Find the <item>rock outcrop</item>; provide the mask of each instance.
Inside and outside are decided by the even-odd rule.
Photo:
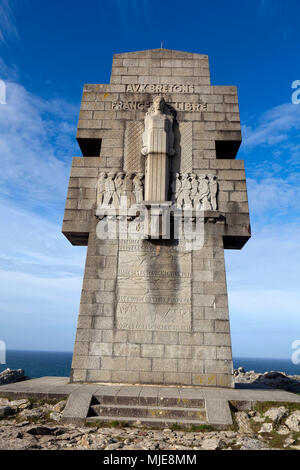
[[[7,369],[0,373],[0,385],[4,385],[19,382],[25,380],[26,378],[24,374],[24,370],[20,369],[16,370],[12,370],[8,368],[9,369]]]
[[[300,393],[300,375],[288,375],[283,372],[273,371],[262,373],[258,373],[253,370],[246,372],[243,367],[239,367],[238,369],[234,370],[234,378],[236,384],[248,384],[255,385],[261,387],[276,388],[281,389],[295,393]]]

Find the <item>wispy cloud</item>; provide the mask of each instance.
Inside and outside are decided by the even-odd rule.
[[[63,216],[63,212],[57,215],[55,222],[51,222],[46,216],[40,215],[28,210],[24,209],[22,203],[13,203],[6,200],[0,200],[0,213],[5,215],[5,230],[0,231],[0,243],[2,247],[0,257],[0,269],[4,271],[15,272],[37,276],[59,279],[82,275],[84,263],[85,252],[85,248],[78,247],[74,248],[61,233],[61,224]]]
[[[0,125],[1,129],[0,142],[0,152],[1,156],[0,167],[0,181],[2,193],[15,199],[22,198],[23,203],[27,201],[32,204],[55,203],[62,200],[66,191],[71,157],[77,149],[74,137],[76,129],[77,107],[61,99],[44,100],[34,95],[17,83],[7,83],[7,91],[6,104],[0,107]]]
[[[299,175],[296,173],[290,173],[287,177],[264,176],[259,179],[249,178],[247,181],[250,212],[253,210],[255,217],[262,217],[277,218],[284,215],[292,216],[295,220],[300,213],[300,186]]]
[[[18,30],[16,24],[14,13],[14,9],[16,6],[16,2],[9,0],[1,0],[0,7],[0,43],[6,43],[8,38],[13,37],[19,38]]]
[[[287,140],[292,131],[300,129],[300,105],[296,105],[291,103],[286,103],[273,108],[264,113],[260,118],[257,126],[253,126],[247,125],[243,126],[243,150],[249,150],[257,146],[264,145],[268,145],[272,146]]]
[[[284,223],[278,218],[278,222],[260,227],[257,223],[253,228],[253,237],[241,251],[226,251],[227,282],[228,286],[233,348],[234,354],[247,357],[289,357],[291,353],[290,346],[292,341],[299,338],[300,324],[299,307],[300,303],[299,280],[300,250],[300,226],[296,223]]]
[[[0,233],[1,254],[0,259],[0,274],[1,296],[0,312],[1,322],[0,335],[10,349],[72,350],[78,311],[86,249],[82,247],[73,247],[61,233],[60,216],[55,224],[51,222],[46,218],[26,210],[22,206],[22,202],[18,205],[4,200],[0,202],[0,212],[5,220],[5,225]]]

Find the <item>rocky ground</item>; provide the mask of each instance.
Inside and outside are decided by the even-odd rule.
[[[121,426],[121,422],[113,421],[110,426],[99,423],[94,426],[78,426],[62,424],[60,420],[66,401],[38,401],[34,402],[24,399],[11,401],[0,398],[0,450],[13,449],[20,450],[31,449],[64,450],[114,450],[118,449],[129,450],[230,450],[295,449],[300,450],[300,404],[282,404],[278,405],[262,404],[256,409],[249,412],[233,410],[234,425],[230,429],[223,431],[214,431],[208,426],[201,426],[189,431],[182,429],[179,425],[161,430],[147,429],[138,424],[134,427]]]
[[[127,427],[116,421],[112,421],[109,426],[98,421],[97,425],[85,426],[66,425],[61,422],[62,413],[67,400],[57,401],[35,401],[24,399],[11,401],[5,398],[0,398],[0,450],[9,449],[23,450],[28,449],[57,450],[221,450],[262,450],[273,449],[300,450],[300,404],[290,403],[260,403],[251,411],[238,411],[232,408],[234,425],[230,429],[222,431],[215,431],[209,426],[200,426],[191,430],[185,430],[178,425],[161,430],[149,429],[137,423],[135,427]],[[258,374],[253,371],[247,373],[240,367],[235,373],[236,383],[252,383],[295,391],[299,391],[300,377],[296,376],[290,377],[280,372],[270,372],[263,374]]]

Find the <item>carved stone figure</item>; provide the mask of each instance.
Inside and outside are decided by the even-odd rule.
[[[121,199],[122,186],[123,186],[124,173],[122,172],[118,172],[116,176],[114,181],[117,195],[119,205],[120,205]]]
[[[181,179],[181,186],[180,191],[177,198],[177,206],[180,207],[192,207],[192,204],[190,196],[191,188],[191,183],[187,173],[183,173]]]
[[[197,196],[196,197],[196,207],[199,211],[199,209],[204,210],[211,210],[211,206],[209,200],[208,201],[209,193],[209,188],[208,181],[205,175],[201,175],[197,178],[199,179],[198,192]]]
[[[176,200],[179,190],[180,186],[181,188],[181,183],[179,179],[179,173],[173,173],[173,175],[171,183],[171,199],[174,204]]]
[[[209,175],[209,183],[210,199],[211,207],[212,205],[212,210],[216,211],[217,209],[217,200],[218,184],[216,180],[216,176],[215,175],[211,175],[210,177]]]
[[[108,207],[111,203],[115,209],[118,205],[117,195],[116,195],[114,179],[115,173],[108,173],[108,175],[105,181],[105,191],[103,201],[103,205]]]
[[[143,182],[142,184],[143,175],[142,173],[138,173],[134,176],[133,181],[133,183],[135,200],[136,204],[141,204],[143,201]]]
[[[100,173],[98,181],[98,194],[97,199],[98,205],[102,205],[105,191],[105,180],[107,175],[105,172],[101,172],[103,173]]]
[[[150,108],[145,117],[145,129],[143,135],[143,146],[141,151],[146,157],[145,201],[162,202],[167,201],[169,186],[169,166],[168,157],[175,154],[174,146],[173,117],[168,108],[163,97],[157,96],[153,99],[153,104]]]
[[[194,208],[195,206],[195,199],[198,192],[198,180],[197,175],[193,174],[190,175],[191,187],[191,191],[190,196],[193,206]]]
[[[123,182],[121,190],[121,197],[120,206],[123,207],[130,207],[134,202],[133,187],[132,174],[130,173],[126,173]]]
[[[175,152],[174,145],[173,122],[173,117],[166,105],[164,98],[161,96],[156,96],[153,101],[153,105],[149,109],[145,117],[145,130],[143,134],[143,143],[142,154],[146,156],[150,153],[160,151],[172,156]],[[160,137],[160,142],[155,142],[155,137]],[[161,132],[155,132],[157,131],[163,131]]]

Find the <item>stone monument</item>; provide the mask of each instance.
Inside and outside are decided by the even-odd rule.
[[[110,84],[84,85],[77,136],[83,156],[73,159],[62,232],[73,245],[87,245],[87,253],[70,382],[99,382],[233,387],[233,371],[224,258],[224,249],[241,249],[250,237],[250,228],[245,175],[243,161],[235,159],[241,142],[240,121],[236,86],[211,86],[207,55],[162,49],[114,54]]]

